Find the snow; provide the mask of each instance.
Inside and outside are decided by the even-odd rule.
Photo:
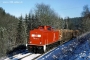
[[[16,55],[15,55],[11,57],[4,59],[7,60],[17,60],[21,58],[30,54],[32,53],[23,54],[21,53]]]
[[[28,53],[26,54],[20,54],[12,56],[15,58],[19,58],[18,59],[31,54],[32,53]]]
[[[0,57],[0,60],[3,60],[7,58],[5,55],[4,57]]]
[[[57,47],[57,48],[50,52],[46,54],[41,57],[40,57],[36,60],[90,60],[90,33],[86,34],[84,34],[84,35],[69,41],[69,42],[66,43],[62,45]]]
[[[42,54],[36,54],[28,53],[26,54],[19,54],[15,55],[10,58],[11,57],[4,59],[7,60],[19,60],[17,59],[24,60],[31,60],[36,57]],[[22,59],[20,59],[21,57]],[[25,56],[26,56],[27,57],[25,57]],[[23,58],[23,57],[24,57],[24,58]]]
[[[23,60],[31,60],[40,55],[41,54],[33,54],[27,57],[22,59]]]

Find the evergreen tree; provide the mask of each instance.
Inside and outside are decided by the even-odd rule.
[[[28,23],[28,17],[26,13],[25,18],[25,22],[27,26]]]
[[[28,31],[32,29],[32,22],[31,24],[32,21],[30,13],[29,12],[28,19]]]
[[[22,14],[20,18],[19,17],[19,22],[17,28],[17,35],[16,40],[16,44],[21,44],[22,42]]]

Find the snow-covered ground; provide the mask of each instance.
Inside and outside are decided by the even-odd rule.
[[[42,55],[40,54],[36,54],[28,53],[24,54],[20,53],[20,54],[15,55],[11,57],[9,57],[3,60],[31,60],[37,57],[38,56]]]
[[[38,58],[37,60],[90,60],[90,33],[86,34],[85,36],[85,34],[74,39],[69,41],[69,42],[66,43],[60,46],[59,46],[55,49],[49,53],[46,54]]]
[[[23,60],[31,60],[40,55],[42,54],[33,54],[27,57],[22,59]]]
[[[30,54],[32,53],[28,53],[26,54],[18,54],[11,57],[4,59],[7,60],[17,60],[21,58]]]

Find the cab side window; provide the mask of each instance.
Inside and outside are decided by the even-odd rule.
[[[40,29],[44,29],[44,27],[39,27]]]
[[[51,31],[51,28],[49,27],[46,29]]]

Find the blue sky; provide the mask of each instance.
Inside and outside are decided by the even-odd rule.
[[[65,17],[69,16],[70,17],[76,17],[81,16],[81,12],[83,11],[83,7],[84,5],[88,5],[90,8],[90,0],[0,0],[0,8],[1,6],[4,10],[5,9],[6,12],[11,14],[12,15],[16,15],[14,16],[19,17],[22,13],[23,17],[25,14],[30,12],[30,10],[34,10],[35,9],[35,5],[38,3],[43,3],[49,5],[50,5],[51,8],[57,13],[59,13],[57,14],[64,18]]]

